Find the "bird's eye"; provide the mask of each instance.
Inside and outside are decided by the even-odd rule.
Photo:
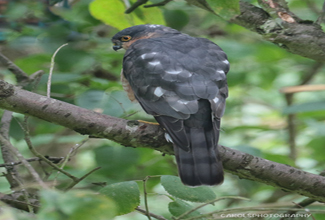
[[[121,37],[121,41],[127,41],[131,40],[132,37],[128,35],[123,36]]]

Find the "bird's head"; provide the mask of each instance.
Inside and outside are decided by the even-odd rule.
[[[130,45],[136,41],[140,39],[145,39],[149,38],[158,37],[164,34],[168,33],[170,34],[179,33],[179,32],[175,30],[165,26],[161,25],[147,24],[149,25],[139,25],[130,27],[123,30],[114,35],[112,39],[113,45],[113,49],[116,51],[122,48],[126,49],[127,50]]]

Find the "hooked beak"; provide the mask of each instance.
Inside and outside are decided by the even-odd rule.
[[[121,42],[119,41],[113,41],[113,49],[116,51],[122,48]]]

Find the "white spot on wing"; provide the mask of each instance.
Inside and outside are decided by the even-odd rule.
[[[146,56],[155,55],[158,53],[156,52],[152,52],[150,53],[146,53],[141,55],[142,60],[143,59],[146,59]]]
[[[185,104],[185,105],[189,103],[189,101],[181,100],[176,101],[181,104]]]
[[[166,71],[166,73],[174,75],[178,74],[182,72],[181,70],[168,70],[170,71]]]
[[[222,70],[217,70],[218,73],[224,74],[226,73]]]
[[[149,64],[155,66],[161,63],[159,62],[161,61],[151,61],[153,62],[149,62]]]
[[[152,25],[146,25],[151,28],[156,28],[162,26],[160,25],[150,24]]]
[[[164,90],[160,87],[156,87],[156,89],[154,91],[154,95],[158,96],[156,97],[160,97],[164,94]]]
[[[225,60],[221,62],[224,62],[222,63],[229,64],[229,61],[227,60]]]
[[[213,100],[214,103],[217,103],[219,100],[219,98],[215,97]]]
[[[174,143],[173,142],[169,134],[167,133],[165,133],[165,138],[167,141],[168,142]]]

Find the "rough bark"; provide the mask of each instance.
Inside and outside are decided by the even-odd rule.
[[[235,23],[261,35],[265,40],[269,41],[286,50],[292,53],[321,62],[324,62],[325,58],[325,34],[318,22],[303,20],[291,12],[283,0],[258,0],[262,8],[253,5],[244,1],[240,1],[240,14],[229,20],[230,22]],[[188,2],[213,13],[213,11],[209,6],[205,0],[185,0]]]
[[[172,145],[165,141],[163,129],[156,125],[146,124],[135,121],[130,121],[101,114],[67,103],[36,94],[19,88],[0,80],[0,108],[28,115],[34,116],[47,121],[58,124],[76,131],[84,135],[89,135],[93,137],[109,139],[128,147],[142,147],[151,148],[167,154],[173,154]],[[220,145],[219,149],[225,169],[225,170],[242,178],[251,180],[263,183],[305,196],[309,197],[318,201],[325,202],[325,177],[305,172],[290,166],[273,162],[226,147]]]

